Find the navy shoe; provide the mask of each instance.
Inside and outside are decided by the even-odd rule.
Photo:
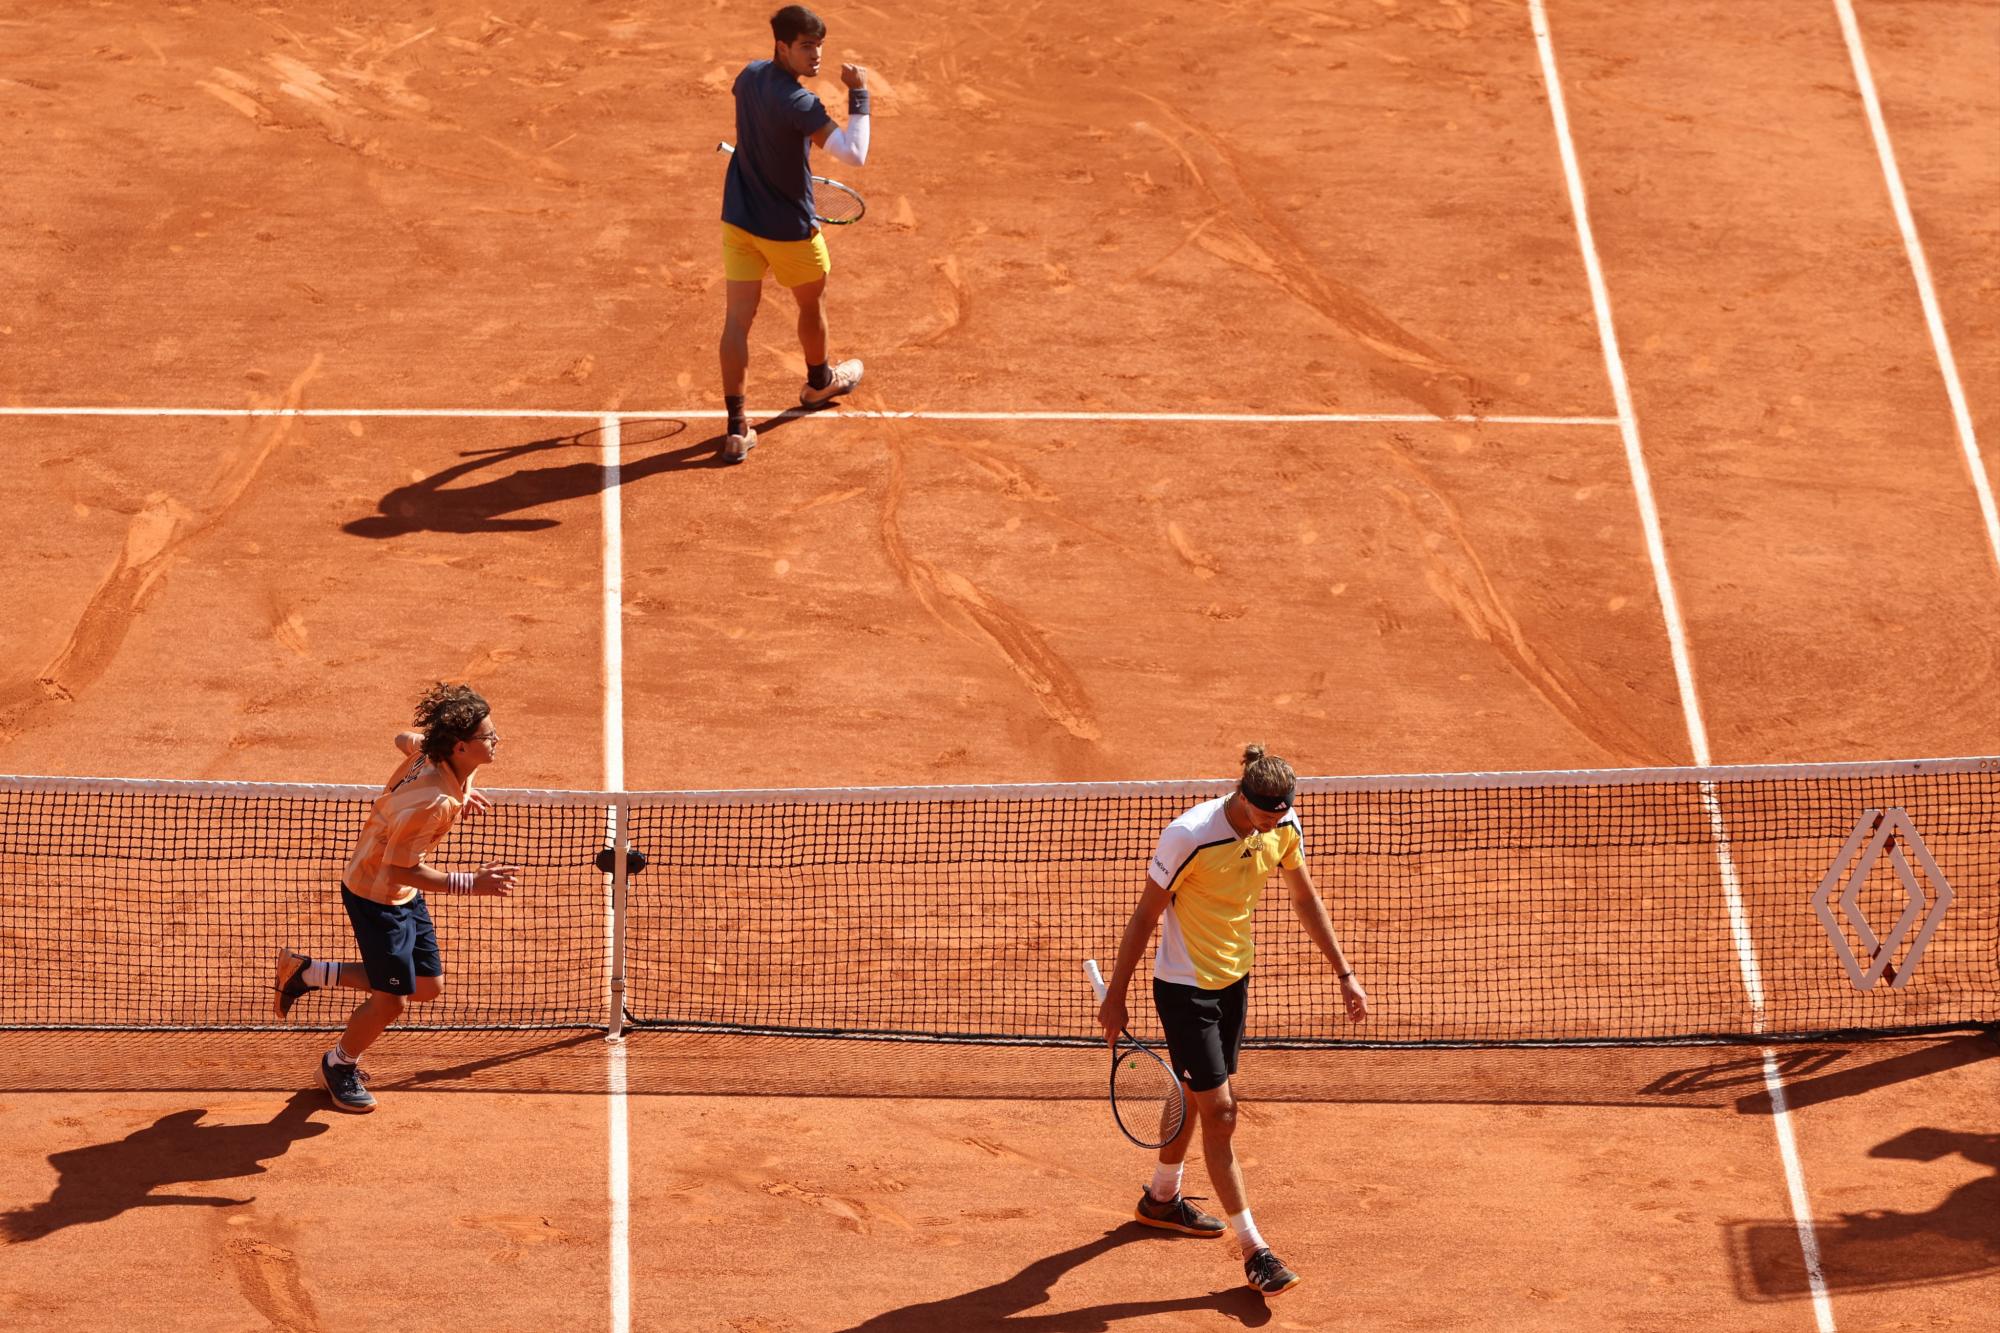
[[[365,1086],[366,1079],[357,1066],[335,1063],[329,1055],[322,1055],[318,1073],[320,1085],[327,1091],[337,1109],[353,1113],[373,1112],[378,1102]]]

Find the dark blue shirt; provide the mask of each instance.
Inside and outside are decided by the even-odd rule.
[[[760,60],[745,66],[733,84],[736,107],[736,145],[727,170],[721,220],[764,239],[785,241],[806,240],[816,229],[811,206],[812,190],[808,151],[811,137],[832,120],[817,97],[774,61]]]

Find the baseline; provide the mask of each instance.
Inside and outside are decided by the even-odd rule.
[[[1298,413],[1019,411],[1002,412],[860,409],[844,407],[835,412],[791,409],[749,409],[750,416],[829,420],[926,420],[968,422],[1104,422],[1182,424],[1468,424],[1566,426],[1611,426],[1620,424],[1619,416],[1439,415],[1420,413]],[[0,416],[94,417],[224,417],[532,419],[583,420],[605,423],[659,419],[721,420],[727,412],[713,409],[628,411],[588,411],[490,408],[440,409],[350,408],[220,408],[214,407],[0,406]]]

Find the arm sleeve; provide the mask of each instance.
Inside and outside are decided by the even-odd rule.
[[[851,115],[845,128],[836,128],[823,145],[831,155],[842,161],[858,166],[865,165],[869,146],[871,117],[866,114]]]
[[[1162,888],[1172,891],[1175,881],[1195,851],[1194,836],[1191,832],[1175,825],[1169,825],[1161,835],[1149,866],[1149,877]]]

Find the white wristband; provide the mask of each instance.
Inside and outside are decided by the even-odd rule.
[[[459,871],[446,874],[447,883],[445,891],[452,894],[470,894],[474,889],[475,876],[473,872]]]

